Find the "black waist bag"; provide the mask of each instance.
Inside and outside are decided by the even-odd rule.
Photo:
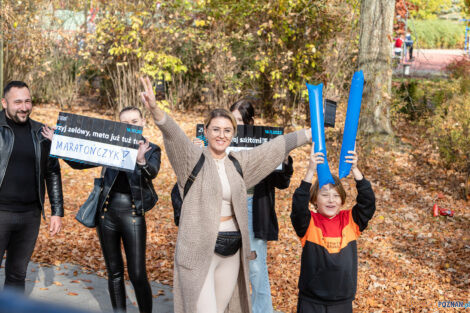
[[[241,248],[242,244],[242,239],[240,231],[226,231],[222,232],[219,232],[217,238],[214,252],[223,256],[229,256],[233,255]]]

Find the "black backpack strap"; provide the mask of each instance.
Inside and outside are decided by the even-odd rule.
[[[230,154],[228,156],[229,158],[233,163],[237,171],[243,179],[243,174],[241,166],[239,162],[235,157]]]
[[[205,157],[203,153],[202,153],[198,161],[192,171],[185,184],[184,189],[183,199],[189,191],[190,188],[192,184],[193,183],[202,167],[205,160]]]

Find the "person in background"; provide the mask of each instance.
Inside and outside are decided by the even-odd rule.
[[[402,53],[402,48],[404,41],[404,35],[402,34],[400,34],[398,38],[396,38],[394,45],[394,52],[396,57],[400,57],[401,59]]]
[[[49,156],[50,148],[50,142],[43,137],[41,133],[44,125],[30,118],[33,106],[30,90],[27,84],[21,81],[12,81],[5,85],[2,102],[3,111],[0,112],[0,266],[6,250],[5,277],[4,288],[24,292],[27,267],[33,252],[39,232],[41,217],[45,218],[44,210],[45,194],[46,187],[51,206],[50,233],[53,236],[60,232],[62,223],[61,219],[64,213],[61,174],[58,159]]]
[[[409,50],[408,51],[408,55],[409,61],[413,61],[414,60],[413,55],[413,46],[414,42],[412,38],[410,33],[407,33],[405,37],[405,49]]]
[[[293,160],[289,155],[283,162],[283,169],[279,171],[275,171],[270,174],[254,187],[247,190],[248,222],[251,250],[256,252],[257,257],[249,262],[250,280],[252,291],[251,297],[253,313],[272,313],[273,309],[267,263],[267,241],[274,241],[278,240],[279,228],[275,208],[275,188],[282,189],[288,188],[293,172]],[[230,110],[234,116],[238,125],[254,125],[254,108],[250,100],[243,99],[234,103],[230,108]]]
[[[103,188],[99,200],[97,222],[97,231],[106,265],[108,276],[108,287],[112,306],[115,312],[126,312],[126,295],[124,279],[124,265],[121,250],[121,240],[126,254],[127,266],[130,280],[134,288],[140,313],[151,313],[153,301],[151,289],[147,276],[146,267],[146,228],[145,213],[154,207],[158,199],[152,181],[157,175],[160,167],[161,157],[161,149],[156,145],[146,140],[139,141],[135,170],[131,173],[110,168],[103,168],[104,179]],[[145,121],[141,112],[137,107],[127,107],[122,109],[119,115],[120,122],[145,127]],[[72,168],[81,170],[97,166],[65,160]],[[53,133],[52,129],[47,129],[44,135],[52,141]]]

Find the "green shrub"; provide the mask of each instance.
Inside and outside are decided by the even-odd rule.
[[[455,78],[468,77],[470,76],[470,58],[468,57],[463,57],[456,59],[450,63],[446,66],[446,69],[449,74],[451,78]]]
[[[423,89],[420,89],[417,81],[410,81],[408,82],[402,82],[398,90],[397,95],[400,100],[399,104],[398,112],[405,114],[409,119],[414,120],[419,116],[424,107],[423,104],[426,101],[423,101],[424,93]]]
[[[206,108],[223,107],[242,97],[249,95],[262,99],[258,114],[275,118],[282,117],[288,121],[297,114],[303,123],[304,119],[301,114],[307,102],[306,81],[335,83],[335,77],[327,79],[326,58],[339,59],[331,63],[340,67],[333,76],[352,72],[354,67],[345,65],[355,52],[347,48],[355,43],[356,37],[349,36],[358,25],[351,22],[356,15],[350,13],[354,10],[359,14],[357,1],[296,0],[282,1],[221,0],[203,1],[162,1],[146,0],[142,1],[109,1],[96,19],[96,31],[87,37],[87,48],[81,55],[89,66],[88,70],[101,69],[104,77],[112,82],[112,86],[107,88],[109,101],[113,108],[137,101],[140,83],[136,78],[143,73],[157,79],[166,79],[168,109],[189,109],[202,104]],[[127,79],[125,85],[119,84]],[[339,40],[341,45],[334,44]]]
[[[460,49],[464,47],[465,38],[465,28],[463,24],[458,22],[445,20],[416,20],[409,24],[415,44],[415,48],[447,48]]]
[[[452,79],[460,79],[460,90],[461,94],[470,93],[470,57],[463,57],[455,60],[447,65],[446,69]]]
[[[448,11],[448,10],[452,9],[452,5],[455,0],[409,0],[410,4],[416,6],[417,9],[411,11],[412,16],[423,19],[426,19],[435,17],[444,11]]]
[[[460,94],[456,93],[455,96],[438,106],[433,117],[430,120],[430,127],[429,132],[438,146],[440,154],[446,165],[457,170],[470,173],[470,97],[466,94]]]
[[[453,97],[454,93],[458,92],[457,85],[455,82],[447,80],[436,80],[408,79],[394,84],[394,107],[396,111],[405,115],[408,120],[424,120],[430,116],[438,106]]]

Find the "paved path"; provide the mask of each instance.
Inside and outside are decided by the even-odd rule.
[[[107,280],[77,266],[69,264],[63,264],[59,266],[41,266],[31,262],[28,267],[28,271],[26,283],[26,295],[33,299],[61,304],[93,312],[112,312],[111,304],[108,292]],[[162,313],[173,313],[173,301],[171,287],[153,282],[151,283],[153,298],[153,312]],[[126,281],[127,305],[127,313],[139,313],[133,288],[129,281]],[[2,286],[4,279],[4,269],[0,269],[0,281]]]
[[[26,295],[32,299],[57,304],[64,305],[84,310],[88,312],[112,312],[107,283],[107,279],[98,276],[91,271],[82,269],[80,266],[69,264],[62,264],[59,266],[40,266],[36,263],[30,262],[27,275],[26,284]],[[153,298],[153,313],[173,313],[173,302],[172,287],[152,282],[151,283]],[[127,313],[139,313],[133,288],[129,281],[126,281],[127,305]],[[0,269],[0,286],[4,281],[4,268]],[[3,312],[0,306],[0,313],[4,313]],[[275,313],[283,313],[281,312],[275,311]]]
[[[406,60],[404,64],[400,64],[394,69],[394,74],[399,75],[403,75],[403,65],[410,65],[410,76],[444,76],[447,74],[445,70],[446,66],[453,61],[464,56],[466,51],[462,50],[442,49],[415,49],[413,53],[415,58],[412,62]]]

